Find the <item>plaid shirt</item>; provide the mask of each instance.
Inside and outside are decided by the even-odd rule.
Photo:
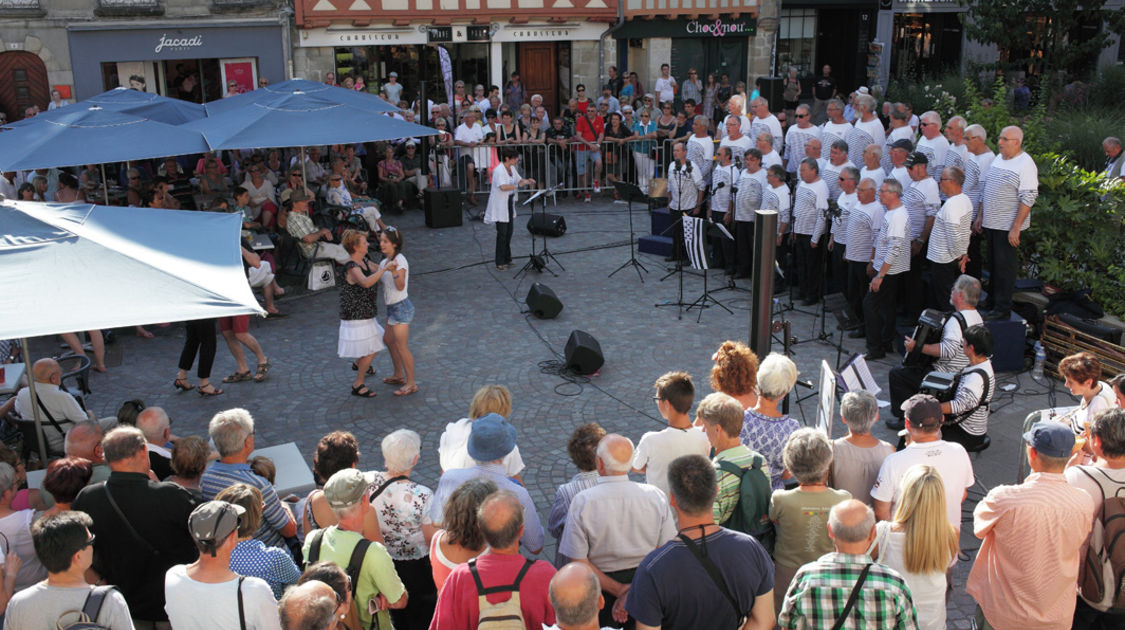
[[[864,566],[873,561],[866,555],[852,555],[833,552],[801,567],[796,574],[785,597],[778,623],[782,629],[830,629],[844,608]],[[895,570],[874,562],[867,576],[856,603],[842,628],[867,630],[898,629],[912,630],[918,627],[910,593],[905,581]]]

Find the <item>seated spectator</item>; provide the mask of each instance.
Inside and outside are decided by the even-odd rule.
[[[144,401],[139,399],[133,399],[123,402],[116,415],[118,425],[136,426],[138,415],[147,408]]]
[[[380,232],[387,228],[381,220],[381,214],[377,207],[370,201],[365,205],[356,204],[351,194],[344,185],[343,176],[339,173],[334,172],[329,176],[328,187],[326,193],[326,200],[328,204],[348,209],[351,213],[362,216],[371,231]],[[338,165],[343,163],[339,160]]]
[[[343,604],[337,601],[335,593],[331,587],[325,583],[313,580],[289,589],[278,603],[280,626],[282,630],[332,630],[339,627],[338,619],[347,616],[338,613]]]
[[[633,472],[646,474],[646,482],[668,493],[667,466],[679,456],[690,454],[708,455],[710,448],[706,434],[693,427],[689,414],[694,399],[694,387],[690,375],[684,372],[670,372],[661,376],[654,385],[657,410],[668,423],[668,429],[646,432],[637,444],[632,463]]]
[[[303,554],[309,563],[325,559],[341,567],[347,567],[356,548],[363,540],[362,532],[366,513],[372,511],[370,500],[371,488],[365,475],[356,469],[348,468],[334,474],[325,485],[325,497],[336,516],[338,524],[311,532],[305,538]],[[368,628],[377,623],[379,628],[392,627],[388,610],[405,608],[408,602],[408,595],[394,568],[393,562],[381,543],[371,542],[366,548],[360,576],[355,585],[355,606],[361,627]]]
[[[849,431],[846,436],[834,440],[832,470],[828,485],[834,488],[846,491],[853,497],[869,505],[874,505],[869,492],[876,480],[880,467],[887,456],[895,452],[894,446],[871,435],[870,431],[879,416],[879,410],[875,396],[865,391],[861,390],[856,392],[847,392],[841,401],[841,420]]]
[[[297,189],[290,194],[291,207],[286,219],[285,228],[290,236],[298,240],[298,245],[304,257],[309,260],[324,259],[334,260],[338,264],[344,264],[350,260],[350,255],[340,244],[332,242],[333,238],[331,230],[324,228],[317,228],[309,215],[309,195],[304,191]]]
[[[265,479],[253,473],[248,463],[249,456],[255,449],[254,420],[246,409],[235,408],[216,413],[209,423],[209,435],[218,452],[220,459],[209,467],[201,476],[201,489],[205,500],[212,500],[224,489],[237,483],[246,483],[259,489],[263,496],[264,505],[262,521],[254,537],[269,546],[284,548],[284,539],[296,536],[297,528],[292,515],[282,503],[272,485]]]
[[[801,426],[798,421],[782,413],[779,405],[795,385],[798,374],[796,366],[791,359],[781,354],[771,353],[759,366],[757,377],[758,389],[758,402],[754,408],[746,410],[740,441],[750,449],[762,454],[769,464],[772,487],[776,490],[784,486],[783,480],[789,478],[782,461],[784,448],[790,434]]]
[[[477,518],[477,511],[484,499],[498,490],[496,483],[487,479],[470,479],[456,488],[450,496],[443,511],[444,528],[435,532],[430,542],[430,558],[432,574],[436,589],[440,592],[451,571],[459,565],[480,555],[485,550],[485,543],[481,534]]]
[[[1064,628],[1072,626],[1075,609],[1075,589],[1079,568],[1079,551],[1089,535],[1093,521],[1094,502],[1088,493],[1067,484],[1063,473],[1073,451],[1074,435],[1070,428],[1053,421],[1036,422],[1023,436],[1032,473],[1020,484],[995,486],[974,508],[974,533],[982,543],[966,584],[966,592],[977,601],[976,627],[1033,628]]]
[[[439,439],[438,453],[442,471],[471,467],[475,463],[469,455],[467,447],[473,423],[476,419],[492,413],[508,418],[511,414],[512,408],[511,394],[508,389],[501,385],[487,385],[477,390],[471,402],[468,417],[448,424]],[[503,459],[504,472],[507,476],[521,481],[520,472],[525,468],[517,445]]]
[[[207,158],[204,162],[203,172],[198,175],[199,188],[203,198],[204,205],[208,205],[216,199],[230,194],[230,185],[224,175],[221,162],[214,158]]]
[[[520,484],[513,481],[507,477],[503,468],[503,460],[516,446],[516,429],[499,414],[490,413],[474,421],[467,445],[468,454],[476,462],[472,468],[446,470],[441,477],[430,508],[431,523],[442,523],[444,504],[454,489],[469,479],[480,478],[490,479],[496,483],[498,488],[510,490],[519,498],[524,508],[524,526],[522,542],[530,553],[536,554],[542,549],[544,533],[534,504],[527,490]]]
[[[88,461],[93,465],[91,475],[86,485],[94,485],[107,480],[110,475],[110,468],[106,462],[102,448],[103,431],[99,423],[88,421],[78,423],[68,431],[64,444],[65,455],[69,458],[81,458]],[[48,509],[54,505],[55,499],[45,484],[41,484],[39,491],[40,502],[44,508]]]
[[[5,549],[14,552],[19,556],[21,565],[15,581],[15,590],[20,591],[47,577],[47,571],[36,556],[30,528],[36,516],[36,512],[30,509],[16,510],[12,508],[12,502],[18,491],[16,472],[9,464],[0,462],[0,533],[6,542]]]
[[[1097,357],[1088,352],[1081,352],[1064,357],[1058,364],[1058,371],[1065,379],[1064,384],[1072,394],[1081,398],[1078,410],[1059,419],[1068,420],[1075,435],[1080,435],[1097,414],[1116,405],[1116,398],[1113,388],[1107,383],[1101,380],[1103,367]]]
[[[1116,375],[1109,383],[1113,389],[1118,409],[1119,408],[1125,408],[1125,373]]]
[[[744,533],[754,533],[761,542],[769,547],[773,546],[772,531],[769,536],[759,524],[741,522],[741,514],[736,516],[736,511],[742,498],[741,485],[744,481],[742,475],[751,474],[762,475],[768,484],[769,473],[764,457],[748,448],[740,442],[739,437],[744,415],[741,401],[722,393],[715,393],[703,398],[696,411],[697,422],[701,423],[715,454],[712,462],[717,474],[717,491],[713,507],[714,522],[729,529],[734,529],[732,518]],[[723,466],[724,462],[742,469],[741,476]],[[767,502],[769,497],[761,497],[760,501]]]
[[[432,577],[428,555],[429,543],[436,529],[430,521],[429,510],[433,494],[431,489],[412,480],[409,476],[419,461],[421,438],[416,432],[401,428],[382,439],[381,447],[386,470],[371,474],[371,501],[385,539],[385,546],[394,563],[396,572],[410,594],[406,608],[390,612],[396,629],[426,629],[433,614],[437,596]]]
[[[479,509],[478,521],[483,536],[488,545],[487,552],[459,566],[452,571],[440,592],[430,628],[445,630],[465,630],[482,626],[487,627],[487,622],[517,616],[529,629],[555,623],[555,615],[548,596],[548,585],[556,570],[547,562],[523,557],[519,550],[525,511],[520,498],[510,491],[501,490],[486,498]],[[489,594],[484,589],[510,586]]]
[[[60,453],[64,452],[64,441],[67,430],[74,424],[88,420],[96,421],[98,417],[91,411],[84,411],[74,396],[60,388],[62,371],[57,361],[50,358],[44,358],[36,361],[32,366],[31,375],[35,383],[36,396],[46,421],[42,426],[43,434],[50,452]],[[30,388],[23,388],[16,395],[15,411],[23,418],[28,419],[33,417],[33,403]]]
[[[777,539],[774,556],[776,563],[774,601],[778,610],[793,577],[801,567],[816,560],[833,549],[827,528],[829,511],[836,505],[848,500],[852,497],[847,491],[828,488],[827,482],[832,463],[832,445],[822,432],[811,428],[800,428],[790,435],[784,450],[784,467],[800,484],[795,490],[775,490],[770,500],[770,519],[775,524]]]
[[[74,175],[64,172],[59,174],[58,183],[58,188],[55,193],[53,201],[64,203],[86,201],[85,192],[80,190],[78,180]]]
[[[57,622],[68,624],[78,621],[74,611],[81,611],[96,587],[86,582],[86,573],[93,563],[93,522],[87,514],[74,511],[63,511],[37,519],[31,530],[36,556],[46,571],[46,579],[28,587],[11,598],[4,616],[4,627],[13,629],[49,627]],[[107,591],[97,616],[89,620],[111,630],[130,630],[134,628],[129,608],[122,594],[113,587],[99,587]],[[5,564],[5,593],[11,596],[8,563],[15,554],[9,554],[9,559]]]
[[[893,568],[871,561],[866,552],[875,538],[875,516],[871,508],[853,498],[834,506],[829,513],[828,530],[835,550],[800,568],[785,596],[777,625],[784,630],[823,626],[836,619],[839,602],[846,602],[862,574],[865,578],[853,606],[843,621],[846,627],[870,630],[916,629],[917,623],[910,591],[904,579]]]
[[[710,371],[711,386],[714,391],[724,393],[738,400],[745,411],[754,408],[758,402],[757,385],[757,375],[759,368],[758,356],[742,342],[727,340],[721,345],[712,358],[715,364]]]
[[[23,461],[15,450],[0,441],[0,462],[8,463],[16,471],[16,479],[15,484],[17,488],[21,488],[16,494],[12,502],[13,509],[18,510],[30,509],[41,510],[45,508],[40,490],[25,487],[27,479],[26,468]]]
[[[260,578],[268,583],[275,598],[280,598],[286,587],[297,582],[300,572],[290,555],[283,550],[273,547],[268,547],[252,537],[260,525],[263,505],[261,492],[255,487],[242,483],[237,483],[223,490],[217,495],[216,502],[223,502],[242,507],[244,511],[238,522],[237,535],[237,544],[231,554],[230,561],[230,568],[240,575]]]
[[[311,190],[304,186],[300,167],[290,168],[287,179],[283,185],[279,196],[279,200],[283,211],[287,210],[291,205],[291,196],[294,191],[300,189],[304,189],[307,196],[312,199],[313,194]]]
[[[161,407],[148,407],[137,416],[136,425],[146,436],[146,448],[149,454],[150,465],[157,479],[163,480],[172,475],[171,463],[171,452],[166,446],[170,441],[170,420],[167,414]]]
[[[972,464],[965,449],[959,444],[941,439],[942,414],[940,404],[933,396],[918,394],[904,402],[905,421],[909,442],[903,450],[889,455],[885,458],[870,492],[877,518],[883,521],[891,520],[902,497],[902,480],[907,470],[918,463],[935,466],[942,478],[946,495],[947,516],[951,525],[959,529],[961,522],[961,503],[967,495],[967,489],[975,483]]]
[[[557,540],[561,537],[571,502],[578,493],[598,484],[597,457],[596,452],[599,441],[606,435],[606,431],[596,423],[587,423],[577,428],[572,434],[568,442],[567,451],[572,461],[579,471],[571,480],[558,488],[548,517],[547,531]],[[569,560],[556,551],[556,568],[565,565]]]
[[[770,558],[760,543],[751,536],[719,527],[713,521],[712,510],[716,497],[716,477],[714,467],[703,455],[685,455],[674,460],[667,469],[671,505],[675,511],[679,535],[647,555],[637,568],[625,607],[641,628],[736,628],[746,618],[750,627],[767,627],[774,622],[773,593],[774,580]],[[724,592],[729,592],[735,601],[728,600]]]
[[[191,564],[173,566],[168,570],[165,580],[166,608],[170,624],[177,630],[237,630],[241,627],[266,629],[280,628],[277,603],[267,582],[257,577],[239,575],[231,570],[231,557],[238,544],[239,521],[246,514],[243,507],[222,501],[209,501],[196,508],[188,518],[188,529],[199,551],[199,558]]]
[[[402,163],[395,158],[394,149],[389,145],[384,149],[383,158],[377,164],[377,169],[379,181],[379,194],[384,204],[401,212],[405,209],[404,204],[406,200],[417,194],[417,190],[412,190],[413,183],[406,179]]]
[[[941,478],[934,466],[916,465],[906,471],[903,481],[903,498],[892,521],[877,522],[875,540],[871,554],[873,559],[892,568],[902,576],[910,590],[920,628],[926,630],[944,630],[946,626],[947,573],[957,555],[959,533],[945,518],[945,492]]]
[[[340,622],[334,626],[326,626],[330,630],[336,628],[359,629],[358,620],[353,602],[354,596],[354,587],[348,575],[338,566],[331,562],[325,561],[319,561],[308,565],[297,582],[298,586],[304,585],[310,582],[319,582],[329,586],[334,596],[335,612],[335,617]],[[279,608],[283,628],[286,628],[286,599],[279,600]],[[305,625],[299,624],[293,628],[303,630]]]
[[[183,488],[193,495],[197,501],[202,502],[201,477],[205,470],[211,454],[209,446],[203,438],[196,436],[187,436],[176,441],[171,452],[170,467],[174,473],[167,480]]]
[[[549,597],[556,616],[556,624],[550,627],[544,626],[544,630],[597,630],[602,627],[598,624],[598,615],[604,604],[597,576],[587,565],[579,562],[572,562],[559,569],[549,584]]]
[[[313,457],[315,479],[319,487],[308,494],[303,504],[301,519],[301,530],[305,535],[314,530],[337,524],[336,516],[327,501],[321,488],[335,473],[348,468],[357,468],[359,460],[359,450],[358,443],[354,435],[345,431],[334,431],[321,438]],[[363,533],[364,537],[371,541],[383,543],[384,539],[379,526],[378,517],[373,511],[365,514]]]
[[[41,513],[47,516],[70,510],[70,506],[80,491],[90,482],[94,468],[92,463],[88,460],[76,457],[67,457],[50,462],[42,483],[45,490],[50,492],[54,500],[54,505]]]

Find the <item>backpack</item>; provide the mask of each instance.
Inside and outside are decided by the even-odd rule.
[[[357,589],[364,560],[371,541],[362,537],[356,544],[352,551],[348,564],[345,571],[350,580],[353,603],[344,620],[344,625],[350,629],[358,628],[362,630],[358,615],[358,607],[367,606],[366,602],[359,602],[357,595]],[[325,529],[318,529],[312,535],[308,556],[306,557],[305,568],[319,561],[319,556]],[[371,617],[371,628],[376,628],[378,624],[378,615],[374,613]]]
[[[1081,596],[1096,609],[1116,614],[1125,613],[1125,485],[1120,485],[1107,496],[1106,486],[1085,467],[1081,466],[1077,468],[1097,484],[1103,499],[1101,509],[1094,520],[1085,557],[1081,559],[1078,581]],[[1100,474],[1112,484],[1117,484],[1105,472],[1098,470]]]
[[[478,596],[478,605],[479,611],[477,627],[489,630],[524,630],[526,626],[522,617],[521,602],[519,590],[522,580],[535,561],[527,557],[524,564],[517,575],[513,584],[485,588],[481,580],[476,565],[477,557],[468,561],[469,568],[474,580]],[[487,599],[487,595],[500,592],[511,592],[511,596],[505,601],[495,604],[490,603]]]
[[[67,611],[61,614],[56,623],[56,630],[108,630],[108,626],[97,623],[102,605],[111,590],[117,590],[111,585],[93,587],[86,597],[81,611],[75,610]],[[70,616],[77,616],[73,620],[63,621]]]
[[[720,470],[736,476],[739,480],[739,498],[731,517],[720,526],[751,535],[772,555],[775,536],[773,524],[769,518],[769,507],[772,490],[770,477],[765,467],[764,458],[760,455],[755,455],[749,468],[742,468],[727,459],[718,461]],[[746,474],[757,470],[760,474]]]

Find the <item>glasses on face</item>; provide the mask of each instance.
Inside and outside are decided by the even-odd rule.
[[[796,114],[796,118],[800,119],[807,118],[808,118],[808,114]]]
[[[849,181],[850,181],[850,178],[847,178],[842,176],[838,178],[840,182]]]
[[[577,91],[578,92],[582,93],[585,92],[585,88],[578,88]]]
[[[659,402],[663,400],[663,398],[659,396],[653,396],[652,399],[655,402]]]
[[[946,181],[952,181],[952,178],[943,176],[938,179],[943,182]]]
[[[129,175],[128,180],[132,181],[139,180],[139,177],[137,176],[130,176]]]
[[[89,537],[82,546],[81,549],[84,549],[93,545],[96,539],[96,537],[92,532]]]

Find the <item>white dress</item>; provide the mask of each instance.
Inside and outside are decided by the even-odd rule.
[[[905,568],[904,556],[905,546],[905,533],[892,531],[890,522],[882,521],[877,524],[877,533],[875,543],[879,548],[879,556],[875,560],[892,568],[904,578],[910,590],[917,616],[918,628],[922,630],[944,630],[946,626],[946,597],[947,583],[945,571],[924,574],[910,573]]]

